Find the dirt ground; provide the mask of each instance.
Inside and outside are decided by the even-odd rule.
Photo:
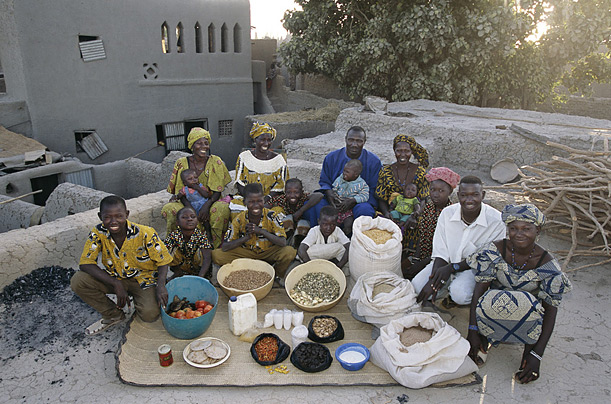
[[[0,297],[0,337],[3,343],[0,347],[0,395],[6,403],[74,402],[81,403],[147,402],[154,403],[228,402],[279,403],[291,402],[308,403],[332,402],[399,403],[415,402],[494,403],[582,403],[609,402],[611,394],[611,343],[608,337],[610,328],[606,320],[611,307],[608,291],[608,268],[594,267],[568,274],[575,288],[564,299],[559,312],[555,330],[544,356],[540,380],[530,385],[520,385],[513,382],[512,375],[517,369],[522,347],[513,345],[503,345],[491,351],[486,365],[478,371],[483,380],[480,385],[446,389],[428,388],[414,391],[403,387],[315,387],[201,388],[144,388],[122,384],[116,373],[115,358],[124,324],[97,336],[87,337],[83,334],[84,328],[98,318],[97,314],[71,292],[68,281],[74,270],[55,267],[39,269],[7,286]],[[544,235],[540,243],[550,251],[567,248],[565,242]],[[583,259],[574,259],[573,267],[589,263]],[[465,315],[466,308],[456,308],[453,315]]]

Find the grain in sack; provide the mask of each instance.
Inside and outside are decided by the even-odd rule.
[[[398,275],[402,275],[401,268],[402,235],[400,229],[393,221],[383,217],[373,218],[365,216],[361,216],[354,221],[349,254],[349,260],[350,276],[354,282],[363,274],[369,272],[390,272]]]

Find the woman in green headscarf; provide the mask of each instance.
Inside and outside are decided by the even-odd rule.
[[[192,152],[191,156],[179,158],[176,162],[171,176],[167,191],[173,195],[171,201],[162,208],[162,216],[166,219],[167,227],[167,234],[176,229],[176,213],[184,206],[180,201],[181,191],[184,185],[181,178],[181,172],[187,169],[194,170],[201,184],[209,189],[211,196],[207,202],[201,208],[198,216],[199,226],[203,228],[205,223],[209,223],[213,246],[216,248],[220,245],[229,222],[230,214],[229,205],[219,200],[222,192],[231,179],[225,164],[219,156],[209,154],[211,140],[210,133],[203,128],[195,127],[190,132],[187,139],[189,148]]]

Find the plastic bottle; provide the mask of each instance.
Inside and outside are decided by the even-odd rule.
[[[304,325],[299,325],[294,328],[291,334],[292,340],[292,348],[295,349],[300,343],[305,342],[308,336],[308,330],[306,326]]]
[[[283,312],[283,325],[285,330],[290,330],[292,322],[292,313],[289,309],[285,309]]]
[[[252,293],[247,293],[236,297],[237,296],[231,296],[228,304],[229,320],[229,327],[234,335],[240,335],[252,327],[253,327],[257,320],[257,301]]]

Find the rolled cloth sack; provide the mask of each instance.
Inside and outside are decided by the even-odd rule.
[[[361,216],[354,221],[353,228],[353,233],[350,246],[349,256],[350,275],[354,282],[363,274],[369,272],[390,272],[398,275],[402,275],[401,267],[402,237],[400,228],[391,220],[382,217],[374,218],[365,216]],[[391,238],[383,244],[378,244],[363,232],[371,229],[375,229],[387,231],[391,234]]]
[[[465,376],[477,370],[476,364],[467,356],[470,348],[468,341],[462,337],[458,331],[445,322],[435,313],[428,313],[416,312],[392,321],[380,329],[380,335],[370,349],[372,363],[388,372],[398,382],[407,388],[422,388],[432,384],[451,380]],[[401,343],[400,335],[405,329],[417,326],[434,331],[434,335],[426,342],[420,342],[407,347]]]
[[[399,318],[412,311],[420,311],[420,305],[416,301],[417,295],[411,282],[396,274],[388,272],[369,272],[360,276],[353,288],[347,302],[352,314],[357,320],[369,323],[379,327],[386,325],[392,320]]]

